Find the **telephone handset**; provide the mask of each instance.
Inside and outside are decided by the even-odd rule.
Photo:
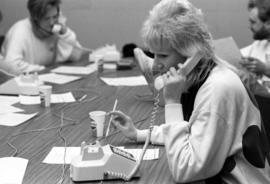
[[[54,24],[54,25],[51,31],[52,31],[52,33],[56,34],[60,34],[60,32],[62,28],[63,27],[59,24]]]
[[[52,33],[56,34],[60,34],[61,29],[62,31],[62,26],[65,26],[66,24],[66,18],[60,11],[58,19],[58,23],[54,24],[51,31],[52,31]]]
[[[178,73],[183,75],[186,76],[189,74],[198,63],[201,60],[202,56],[198,51],[196,54],[187,59],[183,65],[178,71]],[[154,83],[154,87],[155,85],[156,90],[160,91],[164,86],[164,82],[162,76],[158,76],[155,80]]]

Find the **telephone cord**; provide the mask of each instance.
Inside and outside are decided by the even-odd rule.
[[[154,126],[154,124],[156,120],[156,115],[158,111],[159,105],[159,92],[156,93],[154,100],[155,101],[154,104],[153,109],[151,113],[150,125],[149,130],[147,135],[146,140],[141,153],[136,165],[128,176],[125,177],[127,178],[122,178],[126,181],[129,181],[135,174],[140,166],[143,159],[145,153],[150,142],[152,130]]]

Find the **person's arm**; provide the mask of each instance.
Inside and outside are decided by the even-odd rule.
[[[210,74],[211,78],[206,81],[197,93],[192,114],[188,122],[182,121],[182,118],[173,115],[170,119],[165,119],[165,124],[163,128],[164,140],[169,167],[173,177],[178,182],[188,182],[206,179],[215,175],[221,170],[226,160],[232,153],[241,148],[235,148],[236,139],[245,127],[247,119],[246,113],[249,113],[252,105],[239,78],[230,71],[223,70],[216,73]],[[165,113],[172,110],[165,105]],[[246,109],[242,109],[243,105],[250,107]],[[254,116],[258,116],[257,112]],[[241,112],[245,110],[247,112]]]
[[[57,48],[57,61],[59,61],[61,62],[69,60],[76,61],[80,60],[82,53],[82,48],[80,44],[77,39],[75,32],[74,32],[69,28],[67,28],[64,34],[59,34],[58,36],[59,38]]]
[[[171,104],[165,106],[165,109],[170,109],[166,111],[165,112],[165,119],[169,120],[170,123],[171,121],[171,119],[175,119],[175,118],[180,122],[184,121],[183,116],[182,105],[180,104]],[[154,127],[151,133],[151,137],[150,140],[152,144],[163,145],[164,145],[164,136],[163,129],[166,125],[164,124],[162,124],[158,126],[154,126]],[[146,129],[142,130],[137,130],[137,142],[144,142],[146,139],[149,129]]]
[[[23,73],[24,72],[30,72],[39,71],[44,69],[44,66],[37,65],[28,63],[28,62],[24,60],[25,48],[26,46],[27,48],[27,41],[24,39],[28,39],[29,34],[25,33],[25,30],[18,27],[13,27],[8,33],[5,38],[2,49],[3,56],[4,58],[2,62],[3,62],[1,68],[8,73],[14,75],[18,75]]]
[[[270,77],[270,64],[268,63],[269,62],[265,63],[256,58],[252,57],[247,57],[249,58],[244,58],[244,62],[241,63],[242,65],[243,66],[249,71],[253,73],[255,73],[259,75],[265,75],[269,77]],[[267,57],[266,60],[267,61]]]
[[[205,111],[207,112],[196,112],[199,114],[193,115],[193,120],[189,122],[186,122],[175,119],[171,121],[166,121],[166,126],[164,126],[163,130],[166,152],[170,169],[174,179],[178,182],[186,182],[195,181],[208,178],[218,173],[222,167],[226,158],[232,142],[232,137],[226,136],[228,128],[226,123],[222,117],[217,113]]]

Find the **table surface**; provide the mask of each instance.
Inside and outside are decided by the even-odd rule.
[[[17,148],[17,157],[25,158],[29,160],[25,175],[23,180],[23,184],[47,184],[58,183],[62,176],[63,170],[63,165],[49,164],[41,163],[53,147],[64,147],[65,143],[61,137],[60,134],[65,138],[67,147],[76,146],[80,146],[82,142],[92,143],[97,140],[95,133],[90,126],[90,121],[88,113],[95,110],[102,110],[108,112],[112,110],[114,105],[115,99],[118,99],[118,103],[117,110],[121,110],[130,116],[134,120],[136,128],[144,129],[149,127],[150,118],[153,106],[153,100],[140,99],[137,95],[152,94],[147,86],[126,87],[124,86],[107,86],[99,77],[116,77],[140,75],[139,69],[130,70],[116,71],[114,70],[105,70],[101,73],[96,72],[89,75],[85,75],[79,80],[62,85],[57,85],[53,84],[53,93],[57,93],[72,92],[77,101],[73,103],[69,103],[51,104],[51,107],[45,108],[39,105],[31,105],[27,106],[18,104],[14,106],[24,109],[27,113],[38,112],[38,115],[19,126],[13,127],[0,126],[0,158],[5,157],[12,156],[15,150],[7,144],[10,143]],[[175,183],[169,170],[164,147],[150,144],[148,148],[159,148],[159,159],[147,161],[143,161],[139,169],[140,177],[134,178],[128,182],[122,180],[88,181],[81,183],[122,183],[165,184]],[[112,129],[108,137],[100,139],[102,145],[110,144],[116,146],[125,146],[125,148],[142,148],[144,144],[138,144],[125,138],[118,130]],[[156,114],[156,125],[160,124],[164,122],[164,108],[161,106]],[[74,183],[70,177],[70,168],[68,164],[64,169],[64,181],[61,183]],[[259,86],[257,93],[268,98],[270,97],[269,93]],[[0,73],[0,83],[11,77],[2,74]],[[83,95],[88,95],[84,100],[78,101]],[[108,123],[107,119],[105,126],[105,131]],[[85,64],[90,64],[84,62],[78,65]],[[50,67],[47,72],[54,67]],[[194,184],[203,182],[195,182]],[[69,63],[73,66],[75,64]]]
[[[90,120],[88,114],[90,111],[101,110],[108,112],[112,110],[116,97],[118,100],[117,110],[120,110],[131,116],[138,128],[141,129],[148,128],[150,115],[153,107],[153,101],[138,99],[137,95],[150,94],[150,89],[146,86],[127,87],[123,86],[114,87],[106,85],[99,77],[104,76],[110,77],[129,76],[139,75],[139,70],[126,70],[124,71],[104,70],[103,73],[95,73],[82,77],[82,79],[63,85],[53,85],[53,93],[57,93],[72,92],[77,101],[73,103],[51,104],[51,108],[45,108],[38,105],[33,105],[27,106],[16,104],[15,106],[24,109],[27,113],[38,112],[37,116],[18,126],[12,127],[0,126],[0,157],[4,157],[13,156],[14,150],[7,144],[10,143],[18,149],[17,156],[29,160],[23,182],[24,184],[57,183],[61,177],[63,170],[63,165],[46,164],[42,162],[47,155],[54,146],[64,147],[64,142],[59,133],[66,139],[66,143],[68,147],[75,146],[80,146],[83,141],[90,143],[96,141],[95,133],[90,127]],[[156,160],[143,161],[139,169],[140,177],[132,180],[126,183],[168,183],[174,183],[168,168],[164,147],[150,145],[149,148],[160,148],[159,154],[160,158]],[[127,148],[142,148],[144,144],[138,144],[129,140],[122,135],[118,130],[115,129],[110,131],[110,135],[106,138],[100,140],[102,144],[111,144],[115,146],[124,146]],[[155,124],[159,124],[164,122],[164,108],[160,106],[157,116]],[[74,183],[70,177],[69,165],[66,165],[64,179],[63,183]],[[109,181],[104,181],[104,183],[124,183],[124,180],[111,180]],[[88,95],[82,102],[78,101],[83,95]],[[82,182],[85,183],[101,183],[101,181],[95,181],[93,182]],[[61,120],[61,114],[63,114],[63,123]],[[106,121],[105,128],[109,122]],[[62,122],[64,126],[60,128]]]

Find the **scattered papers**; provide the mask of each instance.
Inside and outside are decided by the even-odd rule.
[[[73,157],[79,155],[80,153],[80,147],[66,147],[66,154],[64,158],[65,148],[63,147],[53,147],[49,153],[43,161],[43,163],[52,164],[64,164],[64,159],[65,159],[65,165],[66,164],[70,164]],[[145,153],[143,160],[149,160],[158,159],[159,157],[159,149],[147,149],[147,150]],[[124,149],[123,147],[119,147],[117,148],[122,149],[134,155],[134,157],[138,160],[141,153],[142,149]]]
[[[21,124],[32,118],[36,115],[37,115],[37,113],[29,114],[10,113],[6,114],[0,114],[0,125],[9,126],[16,126]]]
[[[70,92],[66,92],[68,93],[58,94],[52,94],[51,99],[51,103],[67,103],[74,102],[76,101],[72,93]]]
[[[159,149],[147,149],[144,155],[143,160],[151,160],[158,159],[159,157]],[[130,153],[138,160],[140,156],[141,152],[142,154],[142,149],[123,149],[126,151]]]
[[[40,96],[33,96],[19,95],[19,98],[20,104],[27,105],[36,105],[41,103],[40,100]]]
[[[68,93],[56,94],[52,94],[51,97],[51,103],[69,103],[74,102],[76,101],[72,93],[70,92],[66,92]],[[20,95],[19,98],[21,104],[26,105],[36,105],[41,103],[40,98],[40,96],[28,96]]]
[[[49,153],[43,161],[43,163],[52,164],[64,164],[64,158],[65,148],[63,147],[53,147]],[[80,153],[80,147],[66,147],[66,151],[65,162],[66,164],[70,164],[73,157],[79,155]]]
[[[12,106],[13,104],[19,102],[19,98],[18,97],[0,96],[1,105],[0,118],[0,125],[9,126],[16,126],[23,123],[28,120],[35,116],[38,113],[30,114],[21,114],[17,112],[22,112],[25,110]]]
[[[109,78],[101,77],[101,78],[107,85],[118,86],[136,86],[147,85],[147,82],[144,76],[136,76],[132,77],[127,77],[113,78]]]
[[[1,105],[5,104],[6,105],[12,105],[19,102],[19,100],[17,96],[16,97],[8,96],[1,96],[0,94],[0,99]]]
[[[90,64],[92,65],[84,66],[61,66],[56,68],[50,71],[56,73],[72,74],[87,75],[92,73],[96,71],[97,69],[97,68],[96,64]]]
[[[2,105],[1,106],[0,116],[2,114],[13,113],[18,112],[22,112],[23,110],[19,108],[14,107],[10,105],[4,105],[6,104]]]
[[[43,74],[39,75],[39,79],[42,81],[47,82],[59,84],[65,84],[79,79],[82,77],[76,76],[64,75],[53,73],[46,73],[48,74]]]
[[[24,177],[28,162],[28,160],[26,159],[15,157],[2,157],[4,158],[0,158],[0,183],[3,184],[21,184],[23,181],[23,177]]]

